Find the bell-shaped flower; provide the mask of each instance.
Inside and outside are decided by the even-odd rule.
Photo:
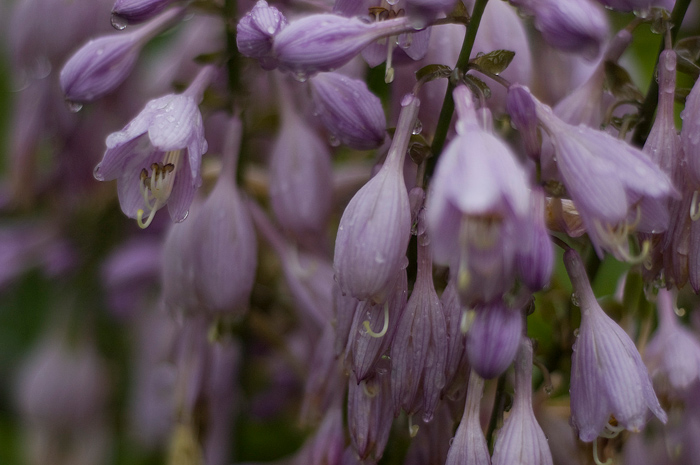
[[[280,69],[293,73],[297,79],[304,80],[309,76],[321,71],[331,71],[345,65],[364,48],[377,39],[414,30],[409,19],[404,17],[369,23],[356,17],[350,18],[332,14],[315,14],[300,19],[291,23],[274,37],[272,50]]]
[[[250,296],[255,279],[257,264],[257,242],[251,216],[235,184],[235,175],[242,132],[242,123],[235,117],[231,123],[224,153],[223,167],[216,184],[206,201],[196,210],[194,218],[186,225],[191,228],[192,247],[195,260],[193,271],[196,293],[200,301],[200,308],[214,314],[233,313],[240,316],[247,309]]]
[[[276,60],[272,53],[273,38],[288,24],[286,17],[276,8],[270,5],[264,0],[259,0],[251,11],[246,14],[239,22],[237,26],[236,41],[239,52],[245,56],[257,58],[264,69],[274,69],[277,65]]]
[[[445,364],[447,352],[447,339],[445,317],[433,284],[431,252],[426,235],[418,235],[417,276],[411,295],[402,314],[391,345],[392,372],[391,376],[394,411],[397,416],[402,407],[409,416],[422,410],[424,422],[431,422],[445,383]]]
[[[70,102],[88,102],[93,101],[109,93],[115,89],[126,79],[133,69],[142,47],[150,40],[170,25],[183,14],[183,8],[175,8],[166,12],[151,22],[131,32],[113,34],[92,40],[79,49],[65,64],[60,72],[60,82],[66,99]]]
[[[359,150],[366,150],[376,148],[381,145],[385,138],[386,132],[386,122],[384,112],[379,98],[369,91],[364,81],[348,77],[338,73],[320,73],[309,80],[312,98],[316,113],[333,138],[339,142]]]
[[[675,297],[672,292],[661,288],[657,297],[659,324],[657,331],[647,345],[644,355],[644,359],[653,379],[659,379],[661,383],[666,382],[675,393],[681,393],[687,390],[691,384],[700,380],[700,342],[695,334],[681,324],[674,311],[674,305]]]
[[[467,397],[463,415],[454,437],[450,442],[450,447],[445,465],[491,465],[491,460],[485,437],[480,422],[480,408],[484,387],[484,380],[471,370],[467,392]]]
[[[457,135],[447,147],[439,159],[429,194],[426,209],[428,229],[433,244],[435,261],[450,266],[464,305],[492,300],[511,288],[514,279],[516,250],[530,231],[526,228],[519,228],[530,213],[530,196],[525,172],[507,145],[479,125],[471,94],[464,85],[455,89],[455,101],[458,114]]]
[[[471,369],[484,378],[489,379],[498,377],[508,368],[515,358],[518,349],[520,337],[523,332],[523,314],[516,309],[508,308],[500,298],[490,303],[479,305],[467,313],[466,352]]]
[[[535,100],[538,117],[553,144],[558,174],[577,208],[597,253],[601,258],[605,249],[620,259],[633,261],[629,251],[628,234],[640,223],[642,209],[639,202],[648,199],[662,199],[679,196],[670,178],[642,151],[604,132],[584,125],[574,126],[563,121],[554,114],[549,107]]]
[[[112,10],[111,22],[113,27],[120,30],[125,28],[127,24],[137,24],[148,20],[162,11],[176,0],[115,0]]]
[[[374,376],[359,383],[351,376],[349,383],[347,418],[348,428],[352,445],[361,460],[369,459],[377,461],[381,458],[387,443],[393,420],[393,407],[391,395],[390,378],[389,373],[378,373]]]
[[[327,145],[302,117],[293,110],[292,100],[287,97],[283,99],[282,122],[281,130],[273,149],[269,160],[270,192],[270,202],[276,217],[284,229],[290,232],[299,240],[309,239],[315,241],[322,237],[331,211],[332,201],[332,176],[331,155]],[[281,89],[284,96],[287,89]]]
[[[581,309],[581,325],[573,350],[570,388],[572,423],[581,440],[588,442],[595,440],[598,436],[623,430],[640,431],[648,420],[650,411],[665,424],[668,417],[661,407],[654,391],[649,375],[633,342],[624,330],[605,313],[596,301],[581,258],[575,250],[571,249],[564,253],[564,262]],[[612,426],[609,422],[612,415],[617,425]]]
[[[545,41],[553,47],[567,52],[580,53],[589,58],[595,58],[598,54],[601,46],[607,38],[609,31],[608,21],[603,8],[592,0],[511,0],[511,3],[519,7],[526,13],[534,16],[535,28],[541,32]]]
[[[528,465],[551,465],[553,461],[547,439],[535,417],[532,404],[532,375],[533,353],[531,340],[523,338],[519,342],[519,348],[515,363],[515,395],[510,413],[496,439],[492,461],[493,465],[509,465],[513,464]]]
[[[334,267],[341,290],[360,300],[384,301],[403,262],[411,232],[411,216],[408,196],[403,175],[404,161],[411,132],[414,126],[420,102],[414,95],[407,95],[404,99],[394,138],[385,162],[377,174],[357,192],[346,208],[340,221],[335,247]]]
[[[207,149],[201,115],[198,108],[198,104],[206,87],[214,74],[214,68],[204,67],[184,93],[168,95],[148,102],[144,110],[121,131],[110,134],[106,140],[107,149],[102,160],[95,169],[94,175],[97,180],[104,181],[118,179],[117,186],[121,208],[126,215],[137,220],[142,229],[150,225],[157,210],[167,204],[171,218],[177,222],[183,221],[186,217],[195,192],[201,183],[201,156]],[[144,213],[148,217],[144,223]]]

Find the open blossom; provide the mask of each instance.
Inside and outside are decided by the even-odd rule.
[[[665,424],[667,415],[660,405],[653,388],[649,375],[633,342],[624,330],[605,313],[596,301],[581,258],[575,250],[569,248],[564,255],[564,261],[581,309],[581,324],[578,337],[573,347],[571,382],[570,386],[572,423],[582,441],[591,442],[608,430],[625,429],[632,431],[640,431],[648,421],[650,411]],[[609,423],[611,415],[615,418],[617,425],[612,427]]]
[[[200,167],[202,154],[208,150],[198,105],[204,91],[215,71],[213,67],[204,67],[184,93],[167,95],[150,101],[141,113],[121,131],[110,134],[106,140],[107,149],[102,160],[95,169],[94,175],[97,180],[104,181],[116,179],[121,209],[127,216],[137,219],[139,226],[145,228],[151,223],[157,210],[167,204],[171,218],[177,222],[185,220],[196,190],[201,183]]]

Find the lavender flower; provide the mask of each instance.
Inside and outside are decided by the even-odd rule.
[[[373,377],[358,383],[351,377],[349,384],[347,421],[352,445],[362,461],[369,458],[378,461],[382,456],[387,443],[389,434],[393,420],[390,381],[389,373],[379,373]]]
[[[484,381],[472,370],[469,376],[469,385],[467,391],[467,398],[462,418],[449,449],[446,465],[491,465],[491,460],[485,437],[480,424],[480,405],[484,387]]]
[[[358,54],[364,48],[375,40],[379,38],[413,30],[408,18],[404,17],[371,23],[367,23],[357,18],[348,18],[331,14],[316,14],[294,21],[275,36],[272,50],[281,70],[292,72],[298,79],[303,80],[310,75],[320,71],[331,71],[345,64]]]
[[[685,107],[681,114],[683,120],[683,124],[680,132],[683,150],[687,161],[688,169],[688,173],[693,183],[697,190],[700,185],[700,84],[696,81],[690,93],[687,97]]]
[[[535,188],[531,192],[531,215],[528,221],[532,228],[532,233],[529,237],[529,243],[523,243],[516,253],[516,262],[519,275],[523,282],[531,291],[535,292],[543,288],[549,283],[554,265],[554,253],[551,241],[545,223],[545,200],[544,191]]]
[[[262,67],[267,70],[274,69],[277,65],[277,61],[272,53],[273,39],[288,23],[285,17],[277,8],[269,6],[265,0],[259,0],[251,11],[246,14],[239,22],[237,26],[236,43],[241,54],[258,59]]]
[[[700,342],[696,336],[679,322],[673,310],[675,297],[671,291],[660,289],[657,298],[659,321],[659,328],[647,346],[644,354],[644,358],[652,378],[661,378],[662,382],[667,381],[673,391],[682,392],[688,389],[692,383],[700,380]]]
[[[570,386],[572,423],[582,441],[590,442],[609,431],[623,430],[640,431],[647,421],[649,410],[665,424],[667,417],[655,395],[649,375],[633,342],[617,323],[607,316],[596,300],[587,277],[583,263],[578,253],[571,249],[565,252],[564,261],[581,308],[581,324],[578,337],[573,347],[571,382]],[[612,414],[619,426],[611,426],[608,422]]]
[[[469,371],[467,358],[465,350],[466,338],[462,330],[461,326],[463,311],[459,301],[459,297],[453,280],[450,280],[441,297],[441,304],[445,314],[445,318],[447,335],[447,353],[445,365],[445,370],[446,384],[443,393],[449,398],[459,398],[459,395],[467,385],[467,375]]]
[[[420,102],[413,95],[405,96],[395,136],[385,162],[377,174],[355,195],[346,208],[340,221],[335,247],[334,266],[337,279],[342,291],[362,300],[384,301],[403,260],[410,236],[410,212],[408,196],[403,178],[403,166],[410,135],[414,125]]]
[[[197,106],[207,85],[213,76],[214,69],[206,66],[183,94],[172,94],[150,101],[138,116],[121,131],[110,134],[106,141],[107,148],[102,161],[95,169],[94,175],[97,180],[104,181],[118,179],[117,187],[122,211],[131,218],[136,218],[140,227],[145,228],[152,222],[155,212],[167,204],[171,218],[177,222],[183,221],[186,217],[195,192],[201,183],[200,167],[202,154],[208,149],[204,137],[202,119]],[[149,216],[143,221],[144,212]]]
[[[112,15],[111,20],[112,26],[118,29],[124,29],[127,24],[136,24],[148,20],[159,13],[176,0],[115,0],[112,10]]]
[[[466,340],[466,352],[471,368],[483,378],[489,379],[497,377],[505,371],[513,361],[517,353],[520,337],[523,331],[523,315],[517,310],[509,308],[499,299],[494,302],[477,306],[474,310],[467,313],[468,325]]]
[[[492,458],[493,465],[508,465],[512,464],[531,465],[551,465],[553,461],[547,440],[534,415],[532,404],[532,374],[533,352],[531,340],[523,338],[520,342],[515,364],[515,396],[512,409],[497,437]]]
[[[366,150],[376,148],[384,141],[386,130],[385,116],[380,99],[370,92],[363,81],[353,79],[338,73],[320,73],[310,79],[312,97],[316,111],[321,121],[338,142],[359,150]]]
[[[167,12],[148,24],[132,32],[110,35],[91,40],[75,53],[66,63],[61,70],[60,81],[66,99],[71,102],[88,102],[93,101],[107,94],[117,88],[131,72],[139,55],[141,48],[152,38],[158,34],[183,13],[183,8],[176,8]]]

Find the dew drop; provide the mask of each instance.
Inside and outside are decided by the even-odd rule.
[[[334,147],[338,147],[340,144],[340,140],[334,135],[330,135],[329,138],[329,144]]]
[[[577,293],[573,292],[571,296],[571,303],[575,306],[579,307],[580,306],[579,299]]]
[[[293,78],[297,81],[302,83],[307,81],[308,79],[308,75],[302,71],[300,71],[293,74]]]
[[[423,128],[422,123],[420,120],[416,119],[416,121],[414,127],[412,131],[412,134],[417,135],[421,133]]]
[[[407,256],[404,256],[401,261],[400,264],[400,269],[402,270],[407,268],[409,264],[409,260]]]
[[[69,101],[71,100],[66,100],[66,106],[68,110],[74,113],[78,112],[83,108],[83,104],[77,102]]]
[[[122,16],[116,13],[112,13],[110,18],[110,22],[113,28],[117,30],[124,30],[127,26],[128,23],[126,19]]]
[[[580,332],[579,328],[578,328],[574,330],[573,333],[575,337],[578,337]]]
[[[550,384],[546,384],[544,388],[544,390],[547,396],[551,396],[553,391],[553,386]]]
[[[176,220],[176,223],[180,223],[184,221],[188,218],[189,214],[189,211],[185,211],[184,215],[179,219]]]
[[[386,0],[389,5],[393,5],[392,6],[397,4],[399,0]]]

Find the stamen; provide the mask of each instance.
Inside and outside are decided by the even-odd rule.
[[[389,314],[388,299],[384,305],[384,322],[382,330],[378,334],[371,329],[369,320],[365,320],[363,323],[365,329],[368,335],[375,338],[380,338],[384,336],[387,332],[389,323]]]
[[[475,310],[463,310],[460,321],[460,330],[462,334],[466,334],[469,330],[474,321],[476,314]]]
[[[700,215],[699,200],[700,191],[695,190],[693,194],[690,207],[690,216],[692,221],[696,221],[700,219]]]
[[[412,421],[413,416],[412,414],[408,416],[409,433],[411,438],[415,437],[417,434],[419,430],[419,425],[414,425]]]
[[[631,255],[629,251],[628,241],[628,237],[630,233],[638,224],[641,218],[641,209],[638,205],[637,210],[637,215],[633,223],[621,222],[614,226],[608,224],[604,226],[599,220],[594,221],[594,226],[597,233],[610,249],[615,257],[631,264],[639,264],[644,262],[649,255],[651,248],[651,240],[645,240],[642,244],[642,249],[639,255]]]
[[[593,442],[593,458],[596,465],[611,465],[612,463],[612,459],[609,459],[604,462],[601,462],[598,455],[597,445],[598,439],[596,438]]]
[[[140,183],[139,188],[143,198],[146,210],[142,209],[137,210],[137,224],[144,229],[150,225],[157,210],[163,207],[167,202],[171,194],[178,165],[181,153],[181,150],[174,150],[165,153],[163,164],[157,163],[151,163],[151,174],[149,177],[147,169],[143,168],[139,174]],[[145,222],[143,218],[146,213],[148,210],[148,217]]]
[[[137,222],[138,226],[142,229],[146,229],[151,223],[153,219],[158,208],[158,201],[156,201],[155,208],[151,209],[148,217],[146,222],[143,222],[144,209],[138,209],[137,214]]]
[[[392,66],[393,56],[393,52],[396,41],[395,36],[392,36],[387,39],[387,54],[385,76],[385,83],[389,84],[393,82],[394,78],[394,69]]]
[[[625,428],[620,426],[613,425],[609,423],[608,422],[605,426],[605,430],[599,434],[601,435],[599,436],[609,439],[615,438],[617,436],[623,431],[625,430]]]

